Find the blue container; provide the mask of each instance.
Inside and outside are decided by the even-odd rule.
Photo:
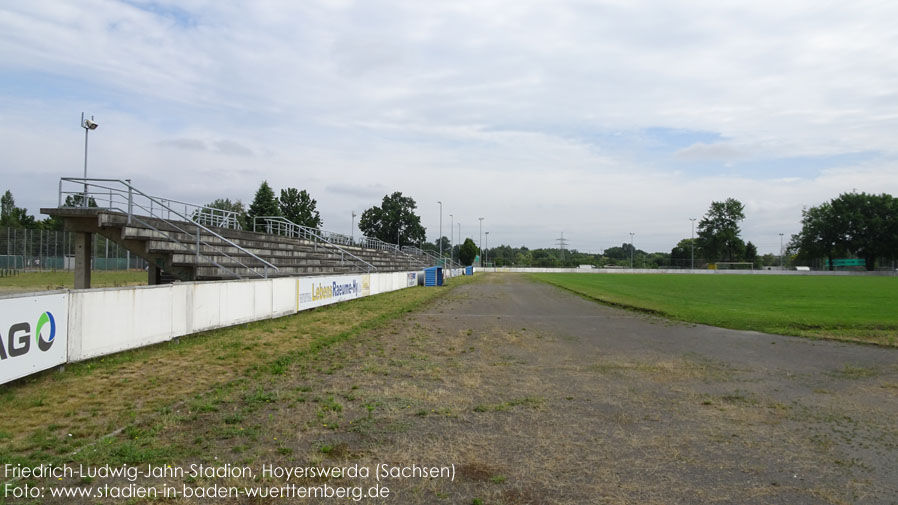
[[[464,275],[473,275],[473,266],[466,266]]]
[[[436,266],[428,268],[424,270],[425,275],[425,279],[424,286],[443,286],[443,276],[442,267]]]

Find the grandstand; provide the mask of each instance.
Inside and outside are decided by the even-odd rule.
[[[90,246],[90,235],[96,233],[115,242],[148,262],[148,284],[157,284],[175,281],[209,280],[417,270],[439,263],[439,258],[413,247],[402,247],[366,237],[355,239],[342,235],[300,226],[280,217],[260,217],[252,226],[260,231],[241,230],[235,213],[148,195],[124,180],[64,178],[60,181],[58,207],[41,209],[42,213],[63,219],[67,230],[75,231],[75,288],[85,288],[90,286]],[[95,206],[74,206],[86,201]]]

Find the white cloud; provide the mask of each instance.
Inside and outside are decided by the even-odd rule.
[[[709,160],[728,161],[746,158],[748,154],[744,149],[728,143],[715,143],[709,144],[702,142],[698,142],[679,150],[674,155],[675,157],[686,160],[709,161]]]
[[[898,130],[898,34],[891,25],[898,15],[895,3],[791,2],[541,2],[519,1],[454,2],[362,1],[229,3],[198,0],[125,3],[105,0],[64,3],[37,0],[0,6],[0,71],[7,77],[0,89],[0,133],[6,144],[0,175],[29,209],[53,204],[55,177],[80,174],[84,140],[76,121],[82,110],[96,115],[101,126],[90,138],[90,174],[127,177],[159,194],[203,203],[221,195],[249,200],[260,180],[308,189],[318,201],[327,227],[348,232],[350,212],[377,203],[382,195],[395,189],[415,197],[431,236],[438,224],[436,200],[444,201],[444,226],[451,211],[469,233],[482,215],[492,228],[492,241],[551,246],[562,230],[575,248],[594,250],[623,242],[633,230],[644,248],[666,250],[690,231],[688,217],[700,217],[712,200],[735,196],[746,202],[745,235],[769,252],[778,249],[778,232],[796,232],[801,206],[816,204],[853,188],[898,193],[895,138]],[[696,172],[683,164],[830,156],[861,152],[878,154],[875,163],[747,176],[721,166],[718,173]],[[696,139],[680,145],[647,144],[643,152],[627,152],[608,132],[636,132],[650,128],[709,132],[721,140]]]

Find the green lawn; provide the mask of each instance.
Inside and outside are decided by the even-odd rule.
[[[536,279],[557,285],[598,301],[638,309],[652,311],[673,319],[722,327],[791,335],[858,341],[898,347],[898,277],[838,277],[814,276],[650,274],[532,274]]]
[[[23,292],[41,291],[68,288],[73,288],[74,282],[74,273],[70,271],[59,271],[51,272],[24,272],[10,277],[0,277],[0,294]],[[147,283],[147,272],[140,270],[132,270],[128,271],[93,271],[91,287],[112,287],[138,285],[143,285]]]

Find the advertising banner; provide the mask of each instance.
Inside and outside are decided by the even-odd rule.
[[[362,277],[362,291],[361,296],[367,296],[371,295],[371,274],[365,274],[360,277]]]
[[[417,286],[417,273],[413,272],[409,272],[411,273],[407,273],[407,287],[413,287]]]
[[[49,294],[43,295],[0,299],[0,384],[65,363],[67,358],[67,322],[68,294]]]
[[[362,297],[362,275],[342,275],[344,276],[299,278],[299,306],[298,310],[302,310],[357,298]]]

